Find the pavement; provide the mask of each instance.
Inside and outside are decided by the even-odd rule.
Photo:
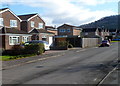
[[[56,57],[62,55],[66,52],[74,49],[74,50],[78,49],[82,49],[80,48],[71,48],[73,49],[63,50],[54,50],[44,51],[46,52],[41,55],[33,56],[19,59],[7,61],[2,61],[2,69],[6,69],[11,68],[16,66],[20,66],[20,65],[32,63],[37,61],[44,60],[49,58]]]
[[[101,86],[109,84],[110,85],[116,86],[120,86],[120,63],[118,67],[117,65],[113,70],[109,72],[99,84],[98,86]]]

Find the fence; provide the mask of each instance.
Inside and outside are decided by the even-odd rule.
[[[97,46],[97,45],[101,43],[102,39],[100,38],[82,38],[82,48],[91,47]]]

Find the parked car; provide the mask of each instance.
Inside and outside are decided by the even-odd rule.
[[[101,44],[100,43],[100,47],[105,47],[105,46],[109,47],[110,46],[110,42],[107,40],[103,40]]]
[[[44,45],[44,47],[45,51],[50,50],[50,46],[48,42],[46,41],[37,40],[33,40],[31,41],[25,42],[24,45],[34,44],[43,43]]]

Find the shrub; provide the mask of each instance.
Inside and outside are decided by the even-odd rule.
[[[13,50],[6,50],[1,54],[5,55],[9,55],[13,56],[20,55],[24,55],[33,54],[31,55],[35,54],[33,55],[39,55],[43,53],[44,51],[44,44],[40,43],[42,44],[35,44],[25,45],[24,48],[20,46],[13,46],[15,47],[11,49]]]
[[[67,41],[59,41],[57,44],[58,47],[63,47],[67,46],[68,42],[67,44]]]
[[[24,49],[24,47],[20,45],[14,45],[12,48],[12,50],[20,50]]]
[[[73,48],[73,45],[72,44],[68,44],[68,48]]]
[[[44,51],[44,44],[40,43],[39,44],[35,44],[25,45],[25,49],[24,49],[26,53],[29,54],[38,54],[38,55],[43,53]],[[27,51],[28,52],[26,52],[26,51]]]

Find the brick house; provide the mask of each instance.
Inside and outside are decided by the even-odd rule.
[[[101,32],[103,31],[97,28],[85,28],[82,30],[81,37],[85,37],[90,38],[100,37],[101,34],[102,36]]]
[[[21,30],[22,30],[28,33],[32,34],[31,40],[39,40],[48,41],[50,45],[51,43],[52,45],[53,38],[51,38],[55,35],[53,34],[55,33],[49,32],[46,30],[45,29],[45,23],[43,19],[38,15],[40,14],[27,14],[25,15],[19,15],[18,17],[22,20],[21,25]]]
[[[57,28],[58,32],[58,34],[59,35],[55,36],[55,44],[57,44],[57,43],[62,41],[66,41],[73,45],[75,47],[80,47],[80,44],[81,40],[80,36],[82,29],[75,26],[70,25],[66,24],[64,24],[62,25]]]
[[[20,27],[21,29],[20,24],[22,20],[18,17],[8,8],[3,8],[5,9],[0,9],[0,39],[2,42],[0,44],[0,48],[4,48],[6,50],[10,49],[15,45],[19,44],[23,42],[29,41],[31,39],[31,35],[25,32],[20,29]]]
[[[67,24],[63,24],[63,25],[58,27],[57,30],[58,28],[58,36],[80,36],[81,30],[81,29],[76,27],[76,26],[69,25]]]

